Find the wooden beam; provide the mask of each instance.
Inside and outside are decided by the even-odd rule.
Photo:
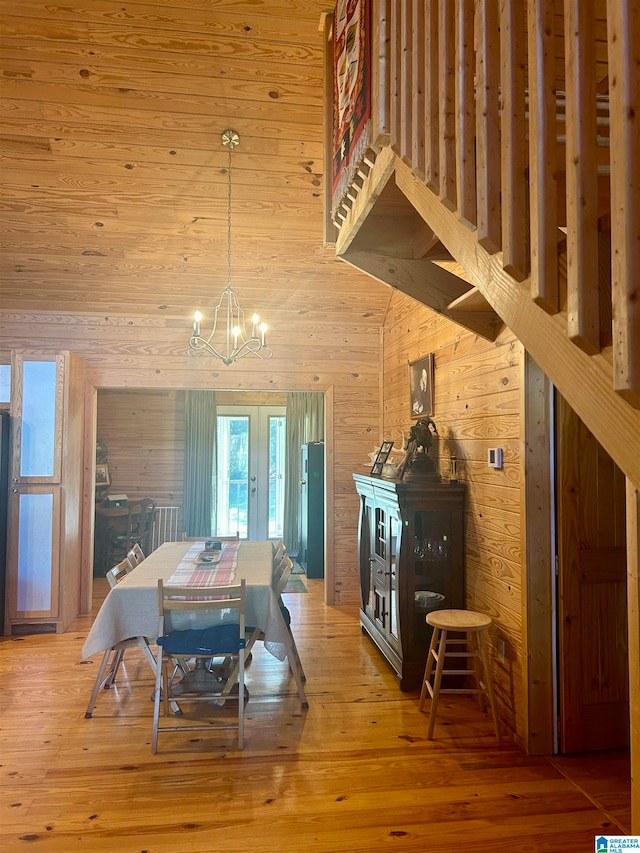
[[[351,243],[368,216],[369,212],[382,192],[393,173],[395,160],[395,156],[391,148],[385,147],[378,156],[373,166],[364,179],[363,187],[351,209],[345,217],[336,241],[336,254],[339,256],[344,253]]]
[[[391,257],[373,252],[365,252],[352,249],[341,256],[343,260],[377,279],[410,296],[440,314],[450,304],[469,289],[469,283],[427,260]]]
[[[549,380],[537,363],[525,353],[522,363],[521,391],[522,423],[522,461],[524,489],[521,516],[523,535],[523,550],[522,561],[524,600],[523,612],[525,653],[523,657],[525,669],[523,680],[527,690],[524,727],[526,752],[532,755],[550,755],[554,749],[554,721],[556,713],[554,698],[554,650],[552,646],[554,611],[552,584],[554,554],[551,534],[554,505],[551,484],[550,468],[552,455],[551,443],[554,430],[552,411],[553,388]]]
[[[561,315],[551,317],[531,299],[530,280],[517,283],[503,270],[501,253],[491,255],[478,245],[475,235],[424,186],[402,162],[396,159],[396,184],[483,293],[498,315],[517,336],[624,473],[640,488],[640,456],[638,449],[640,438],[640,413],[627,404],[612,388],[611,368],[603,354],[589,356],[569,341],[566,332],[566,323]]]
[[[634,406],[640,407],[640,157],[640,71],[637,60],[637,53],[640,36],[640,9],[637,3],[630,3],[623,0],[608,0],[609,81],[610,85],[612,254],[612,277],[614,364],[614,388]]]
[[[332,188],[331,184],[332,168],[332,140],[334,89],[333,58],[333,13],[323,12],[320,24],[322,28],[323,44],[324,88],[323,130],[324,143],[323,150],[324,174],[323,210],[324,232],[324,246],[334,245],[337,235],[337,230],[332,219]]]
[[[630,713],[630,747],[632,788],[631,811],[631,834],[640,834],[640,493],[631,481],[627,478],[626,487],[627,517],[626,522],[627,548],[627,587]]]

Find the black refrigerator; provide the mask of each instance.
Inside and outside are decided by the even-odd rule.
[[[8,411],[1,411],[0,416],[0,637],[4,634],[5,593],[6,583],[7,522],[7,509],[9,482],[9,427],[10,419]]]
[[[309,578],[324,578],[324,530],[325,526],[324,483],[324,442],[314,442],[302,445],[301,450],[301,512],[299,561]]]

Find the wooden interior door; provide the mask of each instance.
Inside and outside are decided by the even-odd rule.
[[[557,394],[558,607],[559,659],[559,721],[560,751],[565,753],[620,748],[629,744],[628,649],[627,624],[625,513],[625,481],[621,471],[562,398]]]

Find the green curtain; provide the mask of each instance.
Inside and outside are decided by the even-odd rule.
[[[301,472],[300,468],[301,446],[305,443],[324,440],[324,392],[292,392],[287,395],[286,418],[286,457],[287,461],[285,477],[285,501],[283,531],[283,538],[288,552],[297,552],[300,544],[300,484]]]
[[[211,536],[212,530],[213,483],[215,479],[216,453],[216,391],[205,390],[201,391],[186,391],[185,400],[185,447],[183,519],[185,531],[188,536]]]

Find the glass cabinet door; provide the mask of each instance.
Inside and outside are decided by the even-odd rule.
[[[388,623],[388,631],[392,638],[397,641],[398,637],[398,588],[397,584],[398,578],[398,564],[400,548],[400,540],[402,529],[401,523],[396,515],[392,514],[389,517],[389,565],[388,588],[388,610],[389,614]]]
[[[15,449],[12,476],[13,483],[60,482],[61,473],[62,425],[62,391],[63,367],[61,358],[35,360],[17,354],[14,359],[14,390],[12,394],[16,428]]]
[[[17,536],[11,538],[9,545],[9,565],[14,567],[8,578],[8,609],[10,618],[40,618],[58,614],[60,503],[60,486],[29,486],[10,490],[10,529],[17,531]]]

